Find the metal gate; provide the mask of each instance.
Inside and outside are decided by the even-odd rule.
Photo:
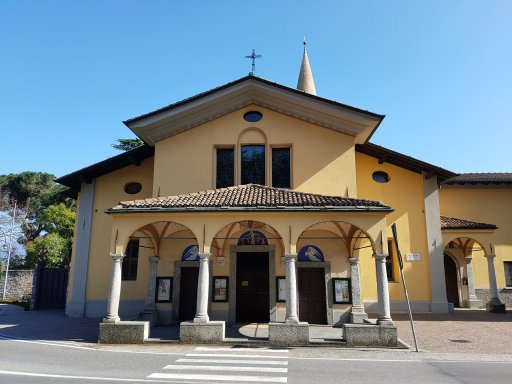
[[[39,274],[38,279],[36,296],[37,298],[35,308],[40,310],[47,309],[64,309],[65,307],[68,278],[69,269],[57,269],[41,268],[38,272]]]

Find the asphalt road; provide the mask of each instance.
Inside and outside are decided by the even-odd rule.
[[[425,352],[322,348],[308,348],[286,349],[220,347],[204,347],[177,345],[129,346],[100,346],[90,343],[28,341],[30,340],[0,339],[0,383],[146,383],[155,382],[178,383],[293,383],[301,384],[312,383],[436,383],[512,383],[512,355],[440,354]]]

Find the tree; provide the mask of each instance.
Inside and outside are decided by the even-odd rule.
[[[19,244],[26,245],[27,250],[26,266],[33,267],[39,262],[44,263],[48,266],[66,266],[70,260],[73,235],[75,202],[60,193],[66,188],[54,183],[55,176],[47,173],[35,172],[24,172],[19,174],[12,174],[0,176],[0,212],[6,215],[12,215],[12,207],[15,200],[17,204],[16,216],[20,219],[21,235],[17,239]]]
[[[129,151],[141,146],[144,144],[143,141],[137,138],[133,138],[129,139],[117,139],[117,144],[112,144],[112,147],[118,150],[123,151]]]

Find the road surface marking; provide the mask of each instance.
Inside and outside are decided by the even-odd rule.
[[[222,347],[198,347],[194,349],[197,351],[219,351],[242,352],[254,352],[275,353],[289,353],[289,349],[281,349],[259,348],[242,348]]]
[[[259,355],[255,355],[247,354],[243,355],[235,354],[220,354],[212,353],[206,354],[202,353],[187,353],[186,356],[190,356],[195,357],[199,356],[216,357],[233,357],[240,358],[238,357],[257,358],[262,358],[283,359],[287,359],[290,357],[286,356],[277,356]]]
[[[260,360],[254,360],[224,359],[193,359],[184,358],[176,360],[176,362],[199,363],[224,363],[228,362],[234,364],[253,364],[266,365],[264,364],[273,365],[288,365],[287,361]]]
[[[147,378],[168,379],[195,380],[222,381],[247,382],[256,382],[261,383],[265,382],[276,383],[287,383],[287,377],[280,377],[258,376],[244,376],[222,375],[191,374],[178,374],[158,373],[154,373],[150,375]]]
[[[287,373],[288,369],[286,368],[279,368],[259,367],[237,366],[204,366],[180,365],[166,365],[163,369],[188,370],[194,369],[219,371],[235,371],[258,372],[266,372]]]

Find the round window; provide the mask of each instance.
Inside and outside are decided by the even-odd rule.
[[[377,171],[372,174],[372,177],[375,182],[381,183],[385,183],[389,182],[389,177],[388,173],[381,171]]]
[[[129,182],[131,183],[127,183],[124,187],[124,191],[128,194],[136,194],[140,192],[142,188],[142,187],[141,183],[135,182]]]
[[[250,112],[246,112],[243,117],[247,122],[257,122],[261,120],[263,116],[262,115],[260,112],[256,111],[248,111]]]

